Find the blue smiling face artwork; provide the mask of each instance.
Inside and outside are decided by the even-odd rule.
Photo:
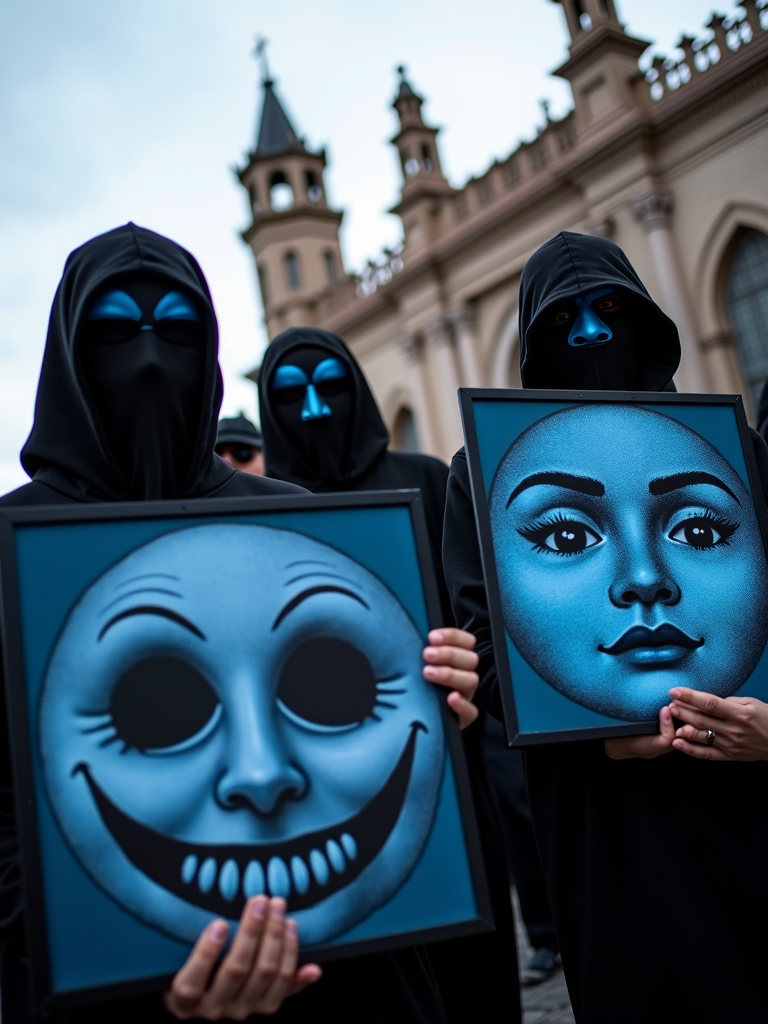
[[[211,524],[175,531],[144,545],[107,570],[86,592],[67,619],[46,673],[40,707],[41,753],[46,786],[56,817],[77,859],[97,883],[132,915],[172,936],[192,943],[214,914],[236,921],[247,897],[259,893],[285,896],[304,944],[320,944],[350,929],[393,896],[409,875],[429,838],[443,770],[444,744],[438,695],[422,678],[421,637],[397,598],[374,574],[330,546],[293,532],[260,525]]]
[[[610,717],[637,721],[655,718],[673,686],[685,686],[726,697],[736,692],[755,670],[768,638],[768,573],[763,545],[751,498],[736,471],[710,443],[677,421],[651,410],[622,406],[582,406],[557,412],[538,421],[512,444],[494,476],[490,498],[490,513],[505,628],[522,656],[546,682],[577,703]]]

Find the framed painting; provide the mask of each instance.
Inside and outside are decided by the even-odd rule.
[[[685,686],[727,697],[736,693],[768,700],[768,572],[766,558],[766,510],[741,396],[719,395],[461,389],[460,397],[472,491],[508,740],[514,746],[555,741],[653,733],[670,687]]]
[[[9,509],[0,516],[5,673],[35,1002],[38,1007],[59,1006],[166,986],[214,915],[236,922],[247,898],[258,893],[284,896],[298,925],[303,958],[330,959],[486,930],[492,926],[458,727],[439,689],[423,681],[421,650],[440,613],[418,491]]]

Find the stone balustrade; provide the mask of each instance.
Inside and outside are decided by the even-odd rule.
[[[713,14],[701,37],[682,36],[677,45],[680,55],[669,57],[654,55],[645,72],[645,80],[652,101],[659,102],[694,80],[722,61],[728,61],[739,50],[768,30],[768,0],[743,0],[734,13],[728,16]]]

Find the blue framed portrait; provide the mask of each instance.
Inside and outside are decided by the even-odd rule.
[[[741,396],[719,395],[461,389],[460,397],[472,491],[508,740],[513,747],[552,741],[652,733],[671,686],[685,686],[726,697],[738,694],[768,700],[768,563],[766,559],[766,510]]]
[[[166,987],[213,916],[237,922],[247,897],[260,893],[283,896],[298,926],[303,958],[330,959],[488,930],[491,920],[458,726],[439,689],[422,680],[422,647],[440,615],[418,491],[380,493],[7,509],[0,518],[5,675],[35,1003],[42,1008]]]

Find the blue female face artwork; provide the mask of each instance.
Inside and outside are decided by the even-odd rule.
[[[505,627],[522,656],[545,681],[577,703],[608,716],[626,720],[645,720],[655,718],[673,686],[684,686],[726,697],[738,690],[755,669],[768,638],[768,574],[765,554],[751,497],[737,473],[721,454],[698,434],[665,415],[634,407],[602,405],[570,408],[541,419],[514,441],[497,471],[490,496],[492,530]]]
[[[398,600],[373,573],[331,547],[294,532],[258,525],[210,524],[171,532],[134,551],[102,575],[83,595],[66,622],[48,667],[40,703],[40,745],[47,791],[59,823],[77,859],[97,883],[131,914],[173,936],[192,943],[214,914],[236,921],[247,898],[258,893],[285,896],[304,944],[320,944],[351,928],[388,900],[408,877],[429,838],[443,769],[443,733],[438,694],[422,679],[421,636]]]

